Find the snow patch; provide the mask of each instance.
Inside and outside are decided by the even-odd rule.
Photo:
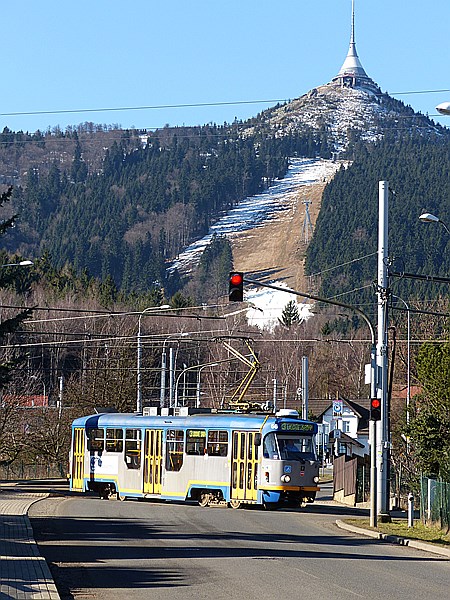
[[[319,159],[291,158],[287,174],[283,179],[277,181],[265,191],[258,195],[247,197],[210,227],[208,234],[190,245],[181,253],[168,269],[169,274],[176,270],[186,274],[190,272],[200,259],[202,253],[210,242],[213,235],[232,237],[239,233],[261,227],[276,216],[290,209],[300,186],[306,186],[322,181],[326,181],[333,176],[341,164],[331,160]]]
[[[298,296],[287,293],[290,288],[283,282],[276,282],[272,282],[272,284],[286,289],[287,292],[263,287],[256,287],[245,291],[244,300],[252,304],[247,313],[247,320],[249,325],[255,326],[262,330],[273,331],[276,326],[280,324],[279,320],[285,307],[291,300],[295,300],[299,313],[301,322],[313,316],[313,305],[307,303],[306,299],[299,303],[297,300]]]

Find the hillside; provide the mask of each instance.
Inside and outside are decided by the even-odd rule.
[[[278,137],[288,136],[299,131],[309,132],[316,138],[325,138],[332,152],[344,154],[350,152],[356,143],[374,143],[380,141],[386,132],[396,132],[398,137],[413,132],[426,136],[442,134],[442,128],[425,116],[414,112],[412,108],[382,92],[375,86],[367,87],[344,87],[333,81],[325,85],[313,89],[303,96],[284,105],[272,108],[260,114],[248,128],[244,130],[246,134],[264,131],[265,135],[272,135]]]
[[[285,214],[277,216],[260,227],[236,235],[231,239],[234,264],[236,268],[243,271],[253,278],[268,282],[272,281],[283,282],[292,288],[301,291],[307,291],[311,288],[308,279],[305,275],[304,264],[308,243],[304,241],[303,231],[305,220],[305,200],[312,201],[309,210],[311,222],[314,229],[321,205],[322,196],[326,183],[317,183],[306,186],[299,186],[297,193],[292,199],[290,209]]]
[[[12,182],[15,186],[10,212],[19,212],[20,218],[4,249],[29,258],[46,254],[59,269],[70,263],[79,274],[85,271],[104,280],[110,277],[120,290],[137,292],[163,288],[168,296],[183,287],[182,271],[166,270],[191,242],[201,238],[223,218],[252,199],[258,203],[264,194],[284,180],[289,164],[304,157],[375,162],[391,149],[382,142],[388,137],[391,144],[408,144],[427,152],[428,147],[443,150],[448,138],[448,131],[377,90],[377,86],[347,87],[333,81],[285,105],[271,108],[245,123],[217,126],[166,128],[152,132],[125,131],[85,125],[77,130],[27,134],[4,131],[0,143],[0,176],[5,184]],[[301,188],[296,197],[292,192],[282,213],[273,221],[232,239],[235,264],[247,272],[275,270],[275,274],[305,288],[302,276],[305,249],[302,245],[305,191]],[[322,235],[327,226],[319,219],[307,261],[308,270],[321,271],[323,264],[332,264],[330,252],[316,249],[327,244]],[[389,171],[380,172],[378,177],[385,180],[390,172],[401,178],[406,164],[412,178],[421,171],[421,153],[413,151],[403,164],[396,164],[396,153],[389,157]],[[324,180],[311,193],[311,218],[314,223],[319,210]],[[353,194],[353,168],[339,176],[348,195]],[[337,216],[345,221],[347,208],[329,217],[335,223]],[[346,256],[357,250],[351,243],[339,253]],[[357,208],[359,197],[350,210],[357,210],[359,215],[368,214],[364,207]],[[350,232],[342,238],[347,244],[355,234]],[[335,231],[345,230],[345,224],[337,223]],[[373,231],[373,226],[363,222],[362,227]]]

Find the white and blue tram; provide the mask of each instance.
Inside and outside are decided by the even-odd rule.
[[[70,461],[70,490],[82,492],[94,491],[102,497],[162,499],[176,501],[196,501],[202,506],[225,502],[234,509],[246,504],[262,505],[267,508],[276,508],[284,504],[298,506],[305,502],[313,502],[318,489],[319,469],[315,439],[318,424],[300,419],[294,410],[288,416],[283,414],[275,414],[207,413],[179,416],[144,416],[140,414],[102,413],[76,419],[72,425],[72,441]]]

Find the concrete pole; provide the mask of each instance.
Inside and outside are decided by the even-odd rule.
[[[387,319],[388,281],[387,270],[388,248],[388,181],[379,181],[379,216],[378,239],[378,274],[377,281],[378,311],[377,340],[377,361],[378,383],[377,396],[381,402],[381,420],[376,422],[377,458],[377,509],[379,515],[387,515],[389,510],[388,501],[388,445],[389,441],[388,420],[388,400],[387,396],[388,384],[387,377],[388,373],[387,340]]]
[[[199,367],[197,371],[196,393],[196,408],[199,408],[201,404],[201,373],[202,367]]]
[[[63,405],[63,393],[64,379],[62,374],[59,379],[59,393],[58,410],[59,418],[61,418],[62,411]]]
[[[171,346],[169,349],[169,407],[173,409],[174,403],[174,354],[173,349]]]
[[[142,313],[139,317],[138,324],[137,347],[137,393],[136,408],[136,412],[141,413],[142,411],[142,406],[141,383],[141,362],[142,350],[141,327],[141,321]]]
[[[369,424],[369,434],[370,456],[370,527],[377,527],[377,468],[376,461],[377,457],[376,452],[376,422],[370,419]]]
[[[165,341],[163,345],[161,364],[161,370],[160,393],[160,406],[161,408],[165,406],[165,399],[166,377],[167,361],[166,352]]]
[[[308,386],[309,388],[308,381],[308,357],[303,355],[302,360],[302,419],[307,420],[308,416]]]

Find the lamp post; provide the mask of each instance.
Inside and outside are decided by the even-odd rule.
[[[212,367],[219,366],[219,364],[224,363],[230,362],[237,359],[235,357],[219,360],[215,362],[194,365],[186,368],[181,371],[177,377],[175,385],[175,395],[174,406],[177,407],[178,405],[178,384],[181,377],[188,371],[197,369],[198,371],[197,377],[196,400],[196,406],[199,407],[200,397],[200,372],[206,367]]]
[[[136,411],[140,414],[142,411],[142,392],[141,369],[142,343],[141,332],[141,322],[142,316],[147,313],[164,309],[170,308],[170,305],[164,305],[157,307],[149,307],[145,309],[140,313],[138,321],[137,348],[137,392]]]
[[[201,372],[204,368],[208,366],[213,367],[218,366],[218,363],[209,363],[211,364],[206,364],[202,365],[198,368],[197,375],[196,396],[196,408],[199,408],[201,403],[200,395],[201,391]]]
[[[419,220],[423,222],[441,223],[444,228],[445,228],[446,232],[450,235],[450,231],[448,227],[444,221],[438,217],[430,213],[426,212],[419,216]]]
[[[163,342],[161,362],[160,394],[160,406],[162,409],[165,405],[166,387],[167,356],[166,349],[166,344],[174,338],[176,340],[180,338],[189,336],[193,332],[184,332],[180,333],[175,333],[167,337]],[[173,393],[173,382],[174,362],[173,349],[170,347],[169,362],[170,379],[169,386],[169,406],[172,407]]]
[[[218,362],[214,363],[207,363],[198,365],[194,365],[189,367],[184,368],[179,374],[176,379],[175,388],[175,392],[174,407],[178,407],[178,387],[180,379],[186,372],[193,370],[198,369],[199,372],[197,376],[197,398],[196,402],[198,407],[200,392],[200,385],[199,381],[200,377],[200,372],[203,368],[208,367],[218,366]],[[225,362],[224,360],[219,362]]]

